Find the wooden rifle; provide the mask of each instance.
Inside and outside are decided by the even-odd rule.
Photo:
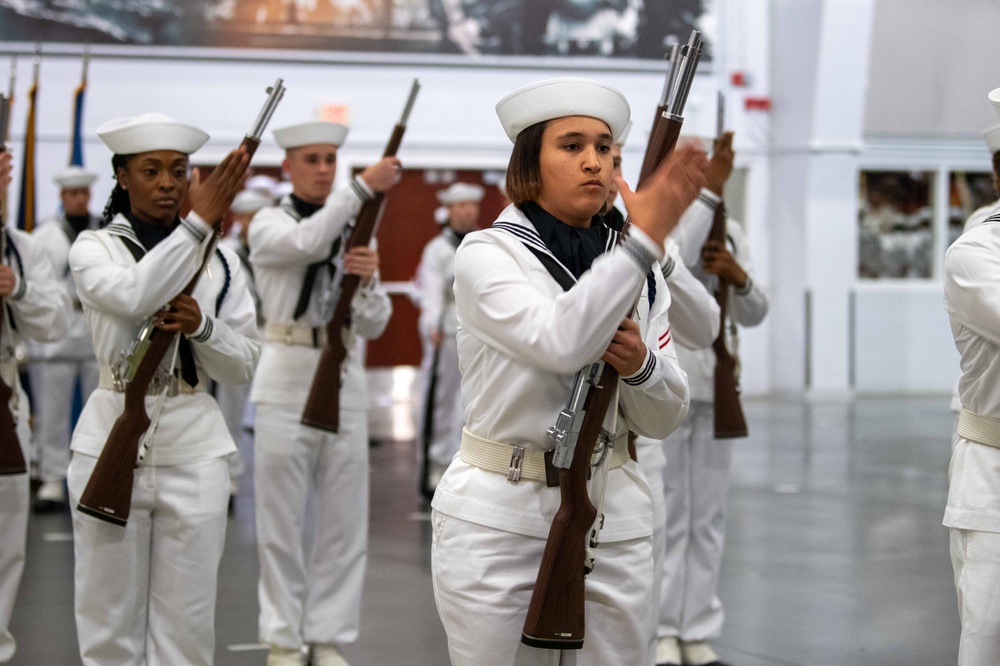
[[[13,395],[13,389],[0,374],[0,475],[10,475],[23,474],[28,470],[16,429],[16,422],[10,406]],[[0,93],[0,153],[6,152],[6,134],[9,118],[9,104],[6,96]],[[0,217],[0,263],[6,256],[7,242],[6,217]],[[5,301],[0,296],[0,315],[4,320],[0,325],[0,334],[7,326],[7,310]],[[0,193],[0,198],[6,200],[6,190]]]
[[[340,395],[342,367],[351,344],[350,319],[352,300],[360,284],[360,275],[344,275],[343,270],[339,270],[335,287],[333,291],[336,302],[332,315],[326,325],[327,337],[313,379],[301,419],[302,424],[332,433],[339,432]],[[385,193],[376,193],[374,197],[363,204],[357,216],[354,228],[342,250],[345,255],[353,248],[359,246],[368,246],[383,212],[385,201]],[[418,80],[414,80],[400,120],[395,126],[382,158],[396,156],[405,132],[408,119],[420,87]]]
[[[559,472],[560,506],[554,517],[546,543],[522,633],[521,642],[532,647],[563,650],[583,648],[585,632],[585,577],[593,569],[594,561],[588,550],[598,546],[598,532],[602,520],[589,497],[588,484],[593,457],[599,443],[606,449],[613,445],[615,434],[604,430],[604,422],[617,390],[619,374],[611,365],[598,361],[578,373],[567,407],[561,411],[556,423],[546,434],[556,443],[551,462]],[[683,47],[674,84],[668,86],[670,94],[663,111],[658,111],[659,129],[655,123],[647,148],[645,162],[657,156],[650,169],[644,168],[637,188],[672,151],[680,134],[683,109],[702,50],[700,34],[694,30],[688,43]]]
[[[125,397],[124,411],[115,422],[77,506],[81,513],[120,526],[126,525],[130,512],[134,475],[139,455],[140,442],[152,424],[145,407],[145,399],[155,379],[161,379],[161,364],[177,335],[177,331],[166,331],[153,327],[152,318],[143,325],[138,335],[122,354],[127,363],[124,376],[115,379],[123,385]],[[285,90],[280,78],[267,90],[268,98],[251,130],[242,141],[241,146],[251,159],[260,143],[261,137]],[[218,233],[214,233],[207,246],[198,270],[181,293],[188,295],[193,293],[213,254],[218,240]],[[211,221],[216,225],[221,221]]]
[[[746,437],[749,432],[740,401],[740,392],[738,376],[739,370],[738,360],[732,355],[726,345],[727,327],[736,328],[729,316],[728,307],[728,300],[730,292],[730,283],[717,275],[716,288],[714,295],[720,309],[720,326],[719,333],[712,346],[716,356],[716,364],[714,374],[714,436],[720,439]],[[713,223],[707,239],[726,247],[726,225],[727,217],[724,203],[720,201],[714,212]],[[721,139],[724,131],[724,97],[721,91],[718,95],[717,140]]]

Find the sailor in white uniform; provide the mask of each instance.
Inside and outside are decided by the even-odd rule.
[[[992,173],[994,190],[1000,196],[1000,122],[986,129],[983,133],[983,137],[992,160]],[[981,207],[974,211],[964,223],[963,232],[975,227],[994,215],[1000,214],[1000,198],[993,202]],[[957,427],[957,420],[962,406],[957,382],[952,397],[950,406],[954,416],[954,426]],[[998,118],[1000,120],[1000,109],[996,109]],[[952,443],[956,442],[953,431]]]
[[[943,522],[950,530],[951,553],[961,624],[958,664],[962,666],[984,666],[997,663],[1000,658],[1000,608],[995,601],[1000,578],[1000,436],[1000,270],[1000,214],[995,214],[962,234],[946,252],[944,279],[945,308],[950,317],[953,336],[961,358],[961,376],[959,382],[961,410],[953,442],[949,474],[949,493]],[[990,99],[1000,106],[1000,88],[990,93]],[[1000,135],[1000,124],[991,129]]]
[[[46,342],[57,341],[66,335],[70,324],[69,312],[71,308],[69,298],[57,280],[43,247],[32,236],[7,226],[7,256],[0,258],[0,294],[7,313],[0,324],[0,376],[13,393],[9,405],[24,460],[30,460],[29,446],[30,435],[28,398],[20,385],[14,348],[20,340],[31,339]],[[0,475],[0,563],[0,663],[7,663],[15,655],[16,641],[8,629],[25,561],[29,499],[29,478],[26,472]],[[4,197],[10,182],[11,154],[3,151],[0,155],[0,200]]]
[[[250,256],[265,322],[263,351],[250,396],[256,406],[254,470],[259,561],[260,641],[270,646],[269,666],[304,664],[303,649],[310,648],[314,666],[337,666],[346,663],[337,647],[357,640],[367,547],[368,468],[367,391],[362,361],[355,338],[374,339],[383,333],[391,313],[391,303],[377,277],[378,255],[372,248],[356,247],[346,254],[341,251],[361,206],[377,192],[387,192],[400,180],[399,160],[386,157],[334,190],[337,150],[346,137],[347,127],[331,122],[310,122],[274,130],[276,142],[287,151],[283,166],[294,188],[279,206],[262,209],[254,218],[249,229]],[[332,434],[299,423],[325,341],[326,325],[336,304],[332,300],[334,283],[340,270],[361,276],[361,284],[352,300],[351,333],[340,392],[339,433]],[[313,523],[306,523],[306,506],[311,502]]]
[[[457,182],[437,193],[437,198],[447,211],[444,229],[424,247],[418,269],[420,314],[418,327],[423,345],[422,373],[424,384],[420,431],[425,458],[421,492],[429,499],[442,474],[459,450],[463,421],[456,335],[458,323],[454,305],[454,259],[457,248],[467,234],[479,228],[480,203],[484,195],[483,186]],[[429,394],[433,384],[434,396]]]
[[[80,232],[100,228],[102,219],[89,212],[91,186],[98,175],[72,165],[52,178],[60,188],[61,210],[57,215],[42,222],[34,232],[48,256],[56,275],[72,303],[69,332],[64,338],[52,343],[29,343],[31,381],[35,397],[32,446],[41,484],[36,492],[35,509],[42,510],[65,507],[66,502],[65,480],[70,454],[70,437],[73,397],[77,381],[84,401],[96,387],[98,380],[98,368],[88,327],[76,291],[68,261],[69,249]]]
[[[667,462],[663,475],[666,522],[666,553],[662,568],[661,599],[656,664],[709,665],[719,661],[707,641],[721,634],[724,610],[716,594],[721,569],[725,534],[725,504],[728,490],[732,440],[715,438],[713,413],[715,353],[709,348],[691,348],[681,341],[677,350],[681,366],[688,374],[691,393],[691,409],[683,425],[662,443]],[[713,289],[715,276],[722,275],[730,284],[728,322],[753,327],[765,318],[769,303],[767,293],[753,277],[749,244],[738,222],[728,218],[725,245],[706,240],[726,181],[733,169],[732,132],[727,132],[716,142],[707,176],[708,184],[688,210],[673,234],[685,263],[702,283]],[[736,339],[732,331],[727,331],[729,349],[737,357]]]
[[[260,350],[253,305],[239,261],[227,248],[216,249],[191,296],[181,293],[199,271],[217,222],[223,218],[245,175],[248,159],[244,151],[231,152],[206,180],[188,179],[188,157],[209,138],[203,131],[156,113],[106,122],[97,133],[112,151],[117,183],[105,212],[112,218],[103,230],[82,232],[70,251],[70,264],[101,368],[99,385],[87,401],[73,436],[68,482],[73,511],[77,637],[84,666],[160,664],[212,665],[217,577],[224,542],[229,481],[226,457],[236,449],[218,406],[206,390],[209,380],[234,383],[250,381]],[[125,402],[122,353],[150,317],[159,329],[179,332],[150,386],[144,407],[152,420],[140,465],[135,468],[130,514],[125,528],[82,513],[76,506]],[[193,211],[184,219],[178,216],[186,195]]]
[[[618,181],[634,226],[621,248],[605,255],[619,235],[597,215],[605,206],[613,176],[611,148],[629,120],[629,105],[615,88],[587,79],[565,78],[539,82],[516,91],[498,102],[497,112],[514,148],[507,173],[506,191],[512,202],[490,229],[469,234],[457,252],[455,292],[459,323],[458,342],[466,425],[461,451],[443,476],[432,503],[432,572],[438,611],[447,633],[451,660],[456,666],[587,664],[643,664],[646,660],[652,574],[652,499],[644,475],[628,454],[627,431],[662,438],[676,427],[687,411],[687,381],[677,362],[667,316],[670,295],[657,264],[665,238],[704,181],[705,156],[690,146],[677,149],[669,165],[660,168],[637,194]],[[604,460],[608,484],[603,506],[605,519],[594,570],[585,581],[586,635],[582,650],[561,652],[523,645],[519,638],[551,523],[560,502],[560,491],[545,484],[543,453],[553,447],[546,434],[567,402],[577,372],[600,358],[620,372],[618,409],[609,409],[606,422],[616,443]],[[634,321],[626,318],[638,298]]]

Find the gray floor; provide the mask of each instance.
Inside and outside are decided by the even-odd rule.
[[[730,503],[728,544],[720,594],[727,607],[726,630],[717,644],[720,654],[734,665],[947,664],[956,661],[958,624],[946,533],[940,523],[946,496],[951,418],[945,397],[918,399],[860,399],[848,404],[808,404],[798,401],[750,401],[746,407],[753,436],[736,447]],[[410,377],[403,372],[392,388],[389,377],[376,382],[372,426],[381,443],[372,450],[371,544],[361,640],[346,653],[354,666],[448,664],[445,637],[436,614],[429,574],[429,536],[426,517],[415,495],[412,409],[404,386]],[[14,665],[77,665],[72,604],[72,545],[67,515],[33,516],[30,523],[28,563],[11,628],[20,642]],[[264,653],[256,645],[256,560],[251,479],[244,476],[229,533],[220,576],[216,663],[220,666],[264,663]]]

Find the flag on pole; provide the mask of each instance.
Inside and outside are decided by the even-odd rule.
[[[35,221],[35,155],[36,133],[36,102],[38,87],[38,63],[36,59],[34,80],[28,94],[28,112],[23,151],[18,218],[17,223],[18,228],[30,233],[33,229]]]
[[[83,150],[83,116],[84,100],[87,83],[87,74],[89,58],[89,47],[83,57],[83,71],[81,81],[74,94],[74,112],[72,129],[71,150],[69,165],[82,167],[84,163]]]

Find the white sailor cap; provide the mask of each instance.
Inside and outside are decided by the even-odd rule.
[[[57,184],[61,190],[84,188],[89,187],[99,176],[95,173],[87,171],[79,166],[70,166],[53,176],[53,182]]]
[[[265,194],[257,190],[245,189],[236,195],[231,206],[232,211],[238,213],[248,213],[255,212],[265,207],[272,206],[274,202],[272,198],[269,194]]]
[[[335,146],[340,146],[346,138],[349,129],[342,124],[325,121],[311,121],[273,130],[276,143],[282,148],[286,150],[303,146],[318,144],[331,144]]]
[[[115,119],[104,124],[96,131],[99,137],[116,155],[130,155],[157,150],[172,150],[187,154],[195,153],[210,137],[207,133],[195,127],[177,121],[163,114],[157,113],[147,113],[136,117]]]
[[[982,135],[985,141],[990,154],[990,156],[1000,151],[1000,124],[996,124],[983,131]]]
[[[461,182],[455,182],[449,187],[443,190],[439,190],[436,194],[438,201],[444,205],[448,205],[468,201],[480,202],[484,195],[484,188],[479,185]]]
[[[1000,119],[1000,88],[996,88],[989,93],[987,97],[992,104],[999,121]]]
[[[245,186],[245,190],[252,190],[270,195],[272,194],[274,188],[277,183],[276,179],[265,174],[257,174],[247,179]]]
[[[531,126],[544,121],[567,116],[589,116],[604,121],[609,127],[615,142],[623,135],[630,118],[630,107],[624,96],[615,88],[597,81],[575,77],[560,77],[537,82],[521,88],[507,95],[496,104],[496,112],[509,138],[514,141],[520,132]]]

